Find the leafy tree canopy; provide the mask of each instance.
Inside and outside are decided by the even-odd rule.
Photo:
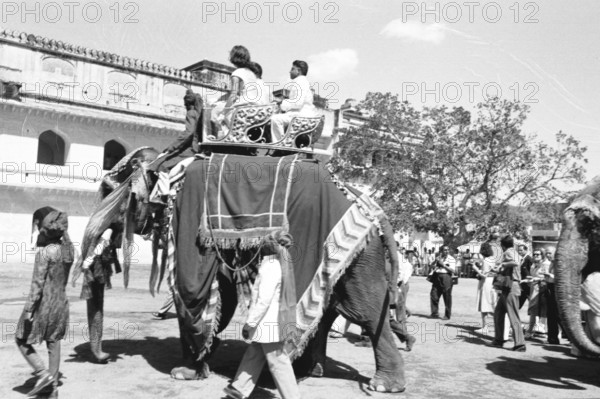
[[[445,106],[427,107],[420,111],[391,93],[368,93],[357,109],[367,117],[363,126],[342,129],[332,162],[333,170],[345,180],[370,184],[395,227],[405,231],[434,231],[444,238],[445,243],[457,246],[476,238],[481,239],[492,225],[502,225],[506,231],[522,237],[526,226],[536,222],[556,219],[556,203],[566,200],[572,193],[565,189],[585,180],[586,149],[575,138],[560,131],[556,135],[556,142],[551,146],[522,131],[523,124],[529,112],[529,107],[522,103],[494,98],[478,104],[473,113],[459,106],[450,109]]]

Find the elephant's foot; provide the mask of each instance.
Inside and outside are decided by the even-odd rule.
[[[324,365],[321,363],[316,363],[312,369],[309,374],[311,377],[315,377],[318,378],[323,377],[324,373]]]
[[[94,362],[101,364],[107,364],[110,355],[102,350],[102,344],[101,335],[100,338],[94,328],[90,330],[94,331],[90,333],[91,337],[90,344],[90,348],[93,355]]]
[[[399,393],[404,392],[406,388],[406,384],[393,380],[376,375],[370,380],[368,388],[373,391],[379,392],[392,393]]]
[[[210,370],[208,364],[203,362],[197,368],[181,367],[177,367],[171,370],[171,378],[178,380],[193,380],[206,379],[210,374]]]
[[[109,354],[100,350],[101,351],[94,351],[92,350],[93,357],[95,362],[99,364],[107,364],[110,356]]]

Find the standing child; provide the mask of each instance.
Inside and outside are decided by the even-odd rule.
[[[36,385],[27,395],[32,397],[51,386],[50,398],[55,398],[59,395],[57,390],[60,359],[60,341],[65,335],[69,318],[69,306],[65,289],[74,255],[74,249],[67,232],[68,228],[68,219],[67,214],[51,207],[44,207],[34,212],[34,224],[39,230],[36,245],[37,249],[30,291],[25,307],[19,320],[16,335],[16,342],[19,349],[27,361],[32,367],[37,378]],[[47,370],[44,363],[32,345],[46,341],[49,355],[49,366]]]

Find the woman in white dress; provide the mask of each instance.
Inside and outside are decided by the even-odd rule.
[[[526,340],[532,337],[536,324],[539,323],[540,332],[545,332],[546,316],[546,287],[545,276],[549,271],[550,262],[544,260],[541,249],[533,250],[533,263],[531,267],[531,275],[529,303],[528,313],[530,317],[529,328],[525,335]]]
[[[268,93],[265,93],[266,87],[259,78],[262,74],[262,68],[252,61],[248,49],[243,46],[234,46],[230,52],[229,60],[236,68],[231,75],[230,85],[231,89],[227,100],[217,102],[211,112],[211,121],[216,125],[217,129],[223,132],[227,131],[235,106],[254,104],[261,105],[268,104],[269,100]]]
[[[484,258],[483,265],[477,262],[473,265],[473,270],[475,270],[479,281],[477,289],[477,297],[476,301],[477,305],[477,311],[481,313],[481,318],[482,322],[481,329],[475,330],[478,332],[483,332],[486,327],[486,318],[489,314],[493,319],[493,315],[498,296],[497,292],[493,289],[493,280],[495,273],[491,270],[496,266],[492,256]]]

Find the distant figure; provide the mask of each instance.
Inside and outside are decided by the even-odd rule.
[[[272,142],[280,141],[284,136],[286,128],[293,118],[297,116],[316,116],[316,109],[313,103],[314,96],[310,87],[310,84],[306,76],[308,72],[308,65],[305,61],[295,60],[290,71],[291,84],[289,82],[290,92],[288,99],[278,99],[275,101],[279,102],[282,113],[273,115],[271,119],[271,124]]]
[[[445,306],[445,313],[444,320],[451,320],[452,304],[452,276],[456,269],[456,260],[450,255],[449,248],[446,244],[441,247],[441,255],[433,262],[433,269],[430,274],[431,274],[432,285],[430,295],[431,317],[434,318],[438,318],[439,314],[438,309],[440,297],[443,297]]]
[[[520,267],[521,271],[521,295],[519,299],[519,309],[521,309],[528,298],[530,293],[530,288],[529,283],[523,281],[528,279],[531,275],[531,267],[533,263],[533,259],[528,253],[528,247],[523,244],[519,245],[517,250],[521,261]]]
[[[494,265],[493,263],[484,261],[482,265],[478,266],[477,264],[473,265],[473,269],[476,273],[479,281],[477,289],[476,304],[477,302],[477,311],[481,313],[481,328],[474,331],[476,332],[481,333],[485,333],[487,328],[486,317],[489,316],[493,317],[494,312],[498,297],[496,292],[493,287],[494,274],[492,271]]]
[[[529,326],[525,335],[525,338],[529,339],[533,337],[534,331],[538,325],[538,332],[545,332],[546,326],[547,305],[546,301],[547,297],[546,293],[547,287],[545,276],[549,271],[549,265],[544,261],[544,257],[540,249],[533,250],[533,263],[530,272],[530,288],[528,312],[530,317]]]
[[[559,326],[562,328],[559,317],[555,288],[554,277],[556,262],[554,258],[554,250],[551,248],[546,248],[546,258],[550,263],[548,272],[545,276],[545,280],[547,284],[547,290],[546,294],[547,302],[547,324],[548,344],[556,345],[560,344],[559,337]]]
[[[18,322],[17,329],[15,336],[18,348],[32,368],[37,379],[34,387],[27,396],[35,396],[40,393],[48,393],[50,398],[57,398],[60,360],[60,342],[66,334],[69,320],[69,305],[65,288],[67,283],[69,272],[74,260],[74,248],[68,234],[68,217],[66,213],[51,207],[45,207],[37,210],[34,214],[34,221],[37,225],[39,232],[36,242],[37,249],[30,291],[24,309]],[[49,358],[49,365],[48,370],[32,345],[40,343],[46,341]]]

